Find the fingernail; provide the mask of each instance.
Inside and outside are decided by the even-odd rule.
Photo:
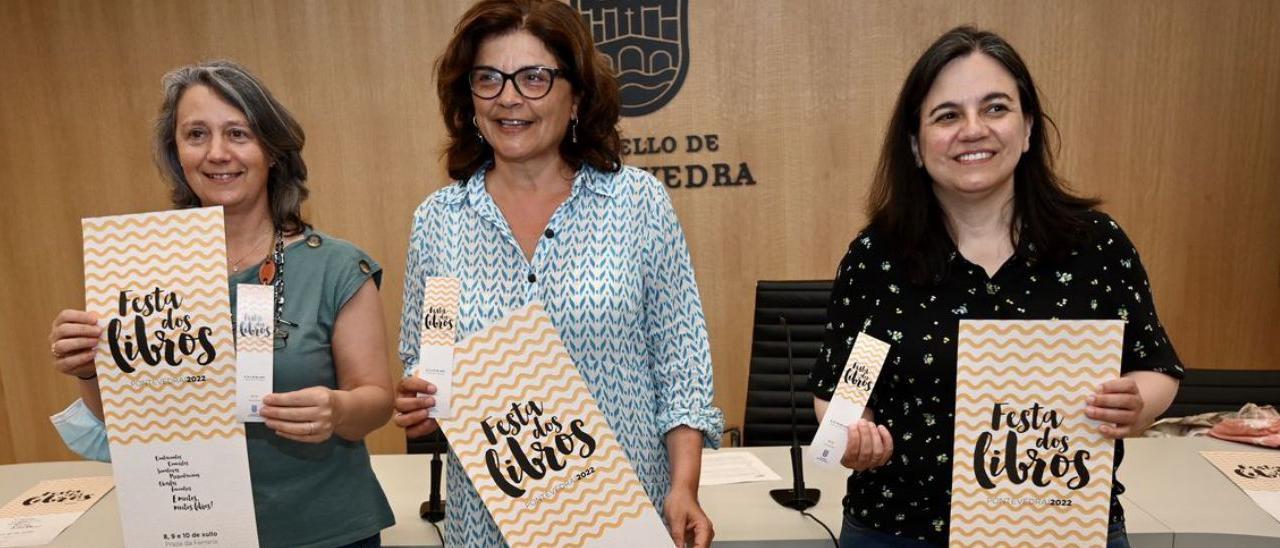
[[[1095,400],[1097,396],[1092,395],[1088,395],[1090,396],[1087,396],[1086,401],[1088,404],[1092,404]]]

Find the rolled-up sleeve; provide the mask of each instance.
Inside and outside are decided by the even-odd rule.
[[[723,423],[723,413],[712,404],[714,393],[711,357],[705,319],[685,237],[666,192],[659,187],[652,198],[648,225],[651,247],[645,259],[645,309],[649,355],[659,389],[660,410],[657,418],[662,433],[684,424],[703,432],[708,447],[719,447]]]
[[[110,463],[111,459],[105,424],[92,413],[80,398],[63,410],[49,418],[68,448],[86,459]]]

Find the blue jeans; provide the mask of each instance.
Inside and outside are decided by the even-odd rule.
[[[1122,521],[1121,523],[1114,523],[1109,526],[1108,535],[1107,548],[1131,548],[1127,535],[1125,525]]]
[[[926,542],[893,535],[872,529],[846,514],[843,523],[839,538],[839,547],[846,548],[921,548],[932,546]],[[1130,548],[1124,523],[1118,523],[1109,525],[1107,548]]]

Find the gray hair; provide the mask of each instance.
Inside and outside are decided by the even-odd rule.
[[[310,194],[306,186],[307,169],[300,153],[306,140],[302,128],[284,106],[280,104],[259,80],[243,67],[231,61],[217,60],[176,68],[163,77],[164,97],[155,125],[154,160],[161,173],[171,184],[171,200],[175,208],[201,207],[201,203],[187,181],[178,157],[176,138],[176,108],[185,91],[194,85],[204,85],[244,114],[271,164],[267,185],[269,203],[274,226],[288,234],[297,234],[310,226],[301,217],[301,204]]]

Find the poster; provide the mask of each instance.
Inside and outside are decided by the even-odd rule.
[[[125,544],[131,547],[218,546],[233,547],[258,546],[243,426],[235,416],[236,365],[227,284],[224,225],[221,207],[83,219],[86,310],[97,314],[104,333],[97,349],[96,365],[119,500]]]
[[[951,546],[982,544],[989,546],[1048,545],[1105,546],[1107,534],[1115,443],[1099,433],[1101,423],[1085,417],[1086,398],[1119,374],[1124,326],[1123,321],[1004,321],[962,320],[959,324],[950,537]]]
[[[1205,458],[1249,496],[1258,506],[1276,519],[1280,521],[1280,454],[1273,452],[1250,451],[1250,452],[1204,451],[1200,454]]]
[[[670,546],[670,537],[617,440],[573,363],[543,307],[535,302],[461,341],[455,354],[453,417],[439,421],[453,450],[508,543],[513,546]]]
[[[43,480],[0,507],[0,547],[35,546],[49,544],[64,530],[78,519],[112,489],[113,482],[110,476]]]

